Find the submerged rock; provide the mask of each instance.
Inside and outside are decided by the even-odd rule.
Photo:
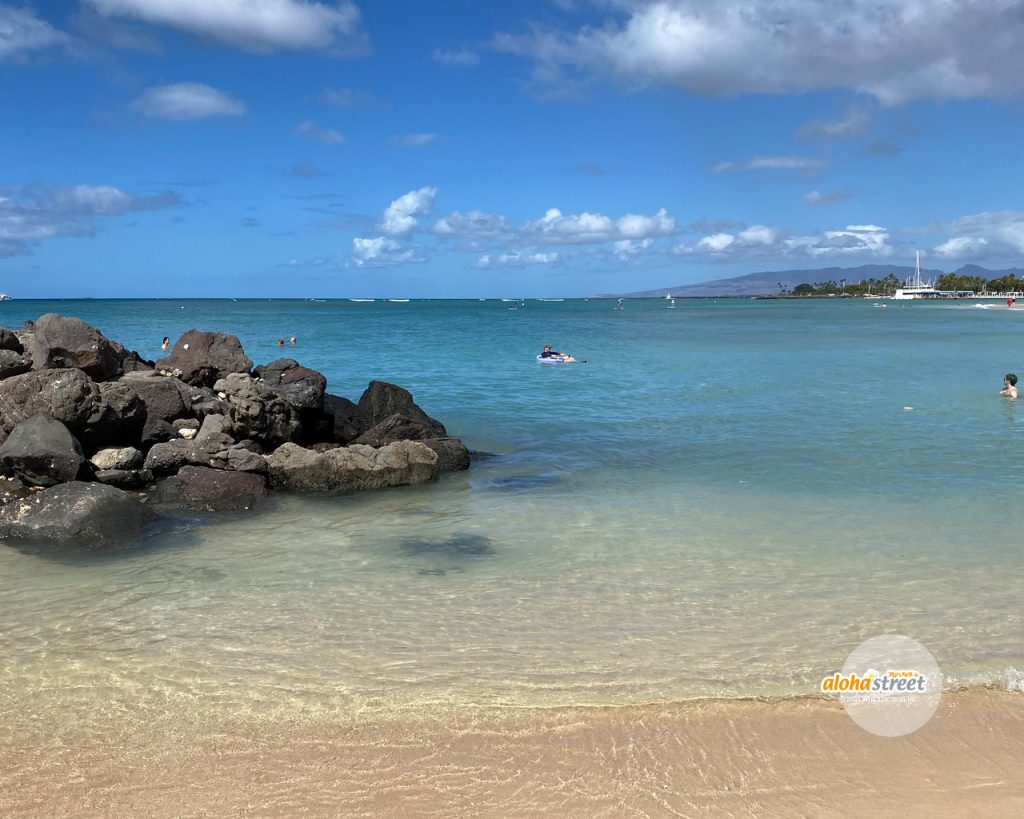
[[[26,498],[10,501],[0,507],[0,539],[88,548],[124,545],[137,538],[155,517],[136,497],[112,486],[74,481],[54,486]]]
[[[49,486],[75,480],[85,461],[80,444],[63,423],[43,414],[37,414],[19,423],[0,447],[0,471],[35,486]]]
[[[481,556],[489,556],[494,554],[493,541],[489,538],[483,535],[472,533],[455,534],[443,540],[411,539],[402,541],[401,546],[404,551],[417,555],[426,554],[454,557]]]
[[[469,469],[472,460],[470,452],[460,439],[451,437],[429,439],[422,442],[438,455],[438,465],[441,473],[449,473]]]

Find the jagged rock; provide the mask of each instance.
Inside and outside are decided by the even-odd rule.
[[[10,501],[0,507],[0,539],[60,545],[71,545],[81,548],[125,545],[140,535],[146,525],[155,518],[152,512],[141,504],[136,497],[112,486],[74,481],[58,485],[23,499]]]
[[[438,465],[441,473],[447,473],[465,470],[469,469],[472,460],[470,451],[459,438],[448,437],[423,440],[422,442],[438,455]]]
[[[0,349],[0,379],[4,379],[30,371],[32,367],[32,362],[30,357],[21,353],[5,349]]]
[[[267,490],[264,478],[253,473],[224,471],[197,466],[186,466],[176,475],[161,481],[149,499],[149,503],[159,508],[209,512],[240,511],[251,509],[266,496]]]
[[[201,419],[212,414],[224,414],[227,410],[227,406],[225,402],[220,399],[212,389],[192,387],[191,390],[192,412],[197,418]]]
[[[268,364],[257,367],[254,374],[263,381],[264,385],[273,393],[287,401],[297,411],[310,411],[319,415],[323,409],[327,379],[321,373],[303,366],[293,359],[278,359]]]
[[[90,415],[80,433],[83,445],[90,450],[115,444],[140,446],[147,418],[146,406],[129,381],[109,381],[98,384],[99,396]]]
[[[235,336],[219,333],[202,332],[193,329],[186,332],[175,344],[170,356],[156,362],[156,368],[181,371],[181,380],[191,385],[202,386],[211,386],[219,379],[233,373],[250,373],[253,363],[245,354],[239,339]]]
[[[163,443],[158,443],[151,447],[144,462],[144,469],[150,470],[154,475],[159,476],[173,474],[188,463],[192,443],[180,438]]]
[[[37,486],[49,486],[74,480],[85,462],[80,445],[64,424],[43,414],[37,414],[19,423],[0,447],[0,471],[7,475],[12,475],[29,484]]]
[[[101,483],[110,485],[127,490],[135,490],[143,488],[151,484],[155,478],[151,471],[143,469],[113,469],[97,471],[94,475],[95,480]]]
[[[413,400],[411,393],[403,388],[386,382],[374,380],[370,383],[358,402],[358,409],[363,422],[361,431],[366,431],[393,415],[401,415],[422,423],[433,431],[432,437],[447,437],[447,432],[441,423],[427,415]]]
[[[358,405],[346,398],[329,393],[325,395],[324,412],[329,424],[330,439],[340,444],[347,444],[352,442],[369,427],[363,427],[363,420],[360,415]]]
[[[19,354],[24,352],[24,348],[18,336],[15,332],[5,328],[0,328],[0,350],[5,350],[14,352]]]
[[[245,374],[235,373],[215,382],[214,390],[226,396],[228,431],[236,438],[251,438],[265,443],[270,447],[276,447],[283,443],[295,440],[301,431],[301,425],[296,412],[288,402],[276,395],[268,388]]]
[[[345,491],[424,483],[438,478],[438,457],[430,448],[419,442],[400,441],[381,448],[358,445],[334,449],[319,453],[288,442],[266,457],[272,485],[300,491]]]
[[[354,443],[378,447],[401,440],[425,440],[439,437],[433,426],[397,413],[384,419],[355,439]]]
[[[80,430],[95,410],[100,396],[99,387],[81,371],[76,369],[37,370],[0,381],[0,438],[5,438],[16,424],[35,414],[45,414],[63,423],[73,431]]]
[[[148,366],[136,354],[104,336],[97,330],[79,318],[69,318],[52,313],[42,316],[35,324],[29,351],[35,369],[78,368],[95,381],[100,382],[115,378],[125,373],[126,363],[131,362],[129,369]]]
[[[96,470],[134,470],[139,469],[143,466],[144,458],[142,452],[132,447],[125,447],[121,448],[109,448],[98,451],[90,458],[90,462]]]

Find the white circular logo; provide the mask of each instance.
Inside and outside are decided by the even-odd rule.
[[[914,732],[928,722],[938,707],[942,693],[942,677],[934,657],[924,646],[911,638],[899,635],[882,635],[863,642],[849,656],[841,672],[823,678],[820,689],[824,693],[837,696],[849,716],[864,729],[880,736],[900,736]]]

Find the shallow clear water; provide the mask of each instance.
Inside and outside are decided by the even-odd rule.
[[[1024,658],[1018,517],[1024,408],[997,396],[1004,371],[1023,370],[1024,311],[978,310],[971,304],[897,304],[876,310],[869,301],[678,301],[674,311],[659,302],[532,302],[515,311],[503,302],[13,302],[0,304],[0,323],[13,327],[48,310],[79,316],[150,357],[159,357],[159,339],[193,327],[237,333],[257,363],[282,355],[273,340],[296,334],[300,344],[283,352],[327,374],[331,391],[356,399],[371,377],[397,382],[473,448],[498,454],[436,485],[333,498],[276,497],[261,513],[165,525],[140,548],[112,557],[41,556],[0,548],[0,689],[20,703],[112,708],[129,699],[159,707],[200,703],[231,713],[288,714],[436,702],[529,705],[640,702],[701,696],[809,693],[861,640],[883,633],[905,633],[926,645],[953,680],[1017,685]],[[547,367],[533,360],[544,341],[588,360],[585,364]]]

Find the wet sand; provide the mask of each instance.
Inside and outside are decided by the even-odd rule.
[[[914,735],[893,739],[877,737],[858,728],[835,703],[819,700],[711,700],[631,707],[535,709],[428,708],[414,713],[349,715],[335,720],[221,722],[210,713],[151,717],[127,713],[83,722],[55,713],[6,713],[0,748],[0,815],[9,816],[494,816],[624,817],[633,816],[947,816],[1024,815],[1024,694],[977,690],[946,694],[934,719]]]

